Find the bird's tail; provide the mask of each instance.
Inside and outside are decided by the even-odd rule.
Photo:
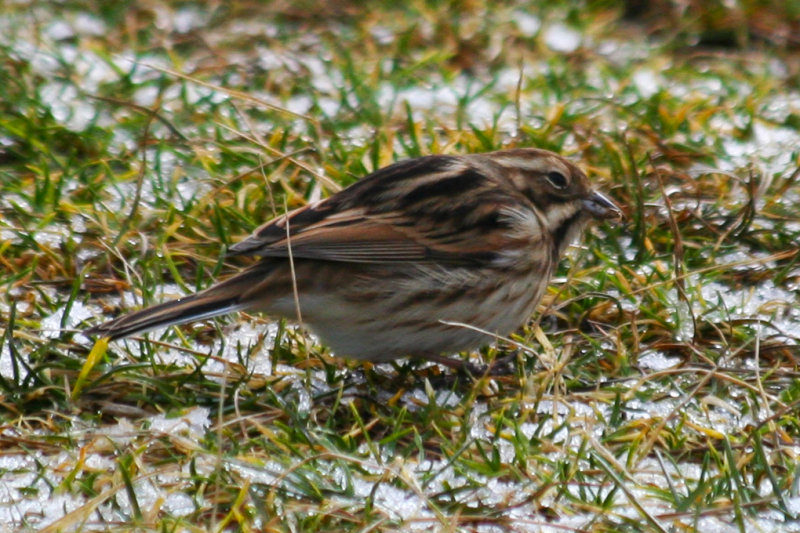
[[[198,293],[133,312],[85,330],[83,335],[107,337],[113,340],[159,328],[213,317],[249,307],[248,303],[242,299],[242,295],[263,279],[265,272],[258,264],[226,280]]]

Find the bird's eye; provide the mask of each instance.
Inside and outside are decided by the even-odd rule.
[[[551,171],[546,176],[551,185],[557,189],[561,190],[566,188],[568,184],[567,178],[561,173],[556,171]]]

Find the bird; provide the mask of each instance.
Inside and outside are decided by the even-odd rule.
[[[585,173],[571,161],[551,151],[534,148],[514,148],[490,152],[458,155],[429,155],[400,161],[375,171],[341,191],[270,220],[228,250],[228,256],[257,256],[256,263],[200,292],[129,313],[85,330],[84,335],[118,339],[156,329],[247,309],[302,322],[338,357],[381,363],[409,357],[432,361],[458,370],[464,361],[451,355],[477,349],[517,330],[531,318],[564,252],[591,219],[621,219],[621,210],[612,200],[592,187]]]

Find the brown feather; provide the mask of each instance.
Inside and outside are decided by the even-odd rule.
[[[586,176],[565,158],[543,150],[517,149],[461,156],[431,156],[400,162],[377,171],[333,196],[267,222],[246,239],[230,248],[230,254],[262,257],[254,266],[200,293],[132,313],[86,331],[116,338],[159,327],[199,319],[240,309],[252,309],[290,318],[301,317],[338,355],[383,362],[412,354],[441,362],[440,353],[477,348],[493,339],[483,331],[505,335],[524,323],[533,312],[564,250],[590,218],[607,218],[619,212],[611,202],[592,190]]]

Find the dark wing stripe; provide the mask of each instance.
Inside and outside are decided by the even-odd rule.
[[[499,216],[504,205],[513,205],[520,200],[527,202],[518,192],[482,173],[483,165],[468,158],[448,156],[429,156],[392,165],[376,172],[326,200],[300,209],[285,217],[280,217],[261,227],[249,238],[231,247],[230,253],[268,257],[287,257],[290,251],[295,258],[364,263],[381,263],[419,261],[474,265],[494,260],[507,240],[505,234],[512,224],[509,218]],[[290,233],[287,244],[287,225]]]
[[[473,169],[467,169],[449,177],[445,177],[419,185],[401,197],[399,204],[401,209],[409,208],[418,203],[425,201],[439,201],[441,196],[454,196],[467,193],[485,185],[486,179],[482,174]]]
[[[457,160],[454,156],[434,155],[398,162],[378,170],[360,180],[329,199],[330,207],[348,208],[356,206],[373,205],[376,199],[386,198],[392,194],[396,188],[404,186],[406,181],[446,171],[454,165]]]

